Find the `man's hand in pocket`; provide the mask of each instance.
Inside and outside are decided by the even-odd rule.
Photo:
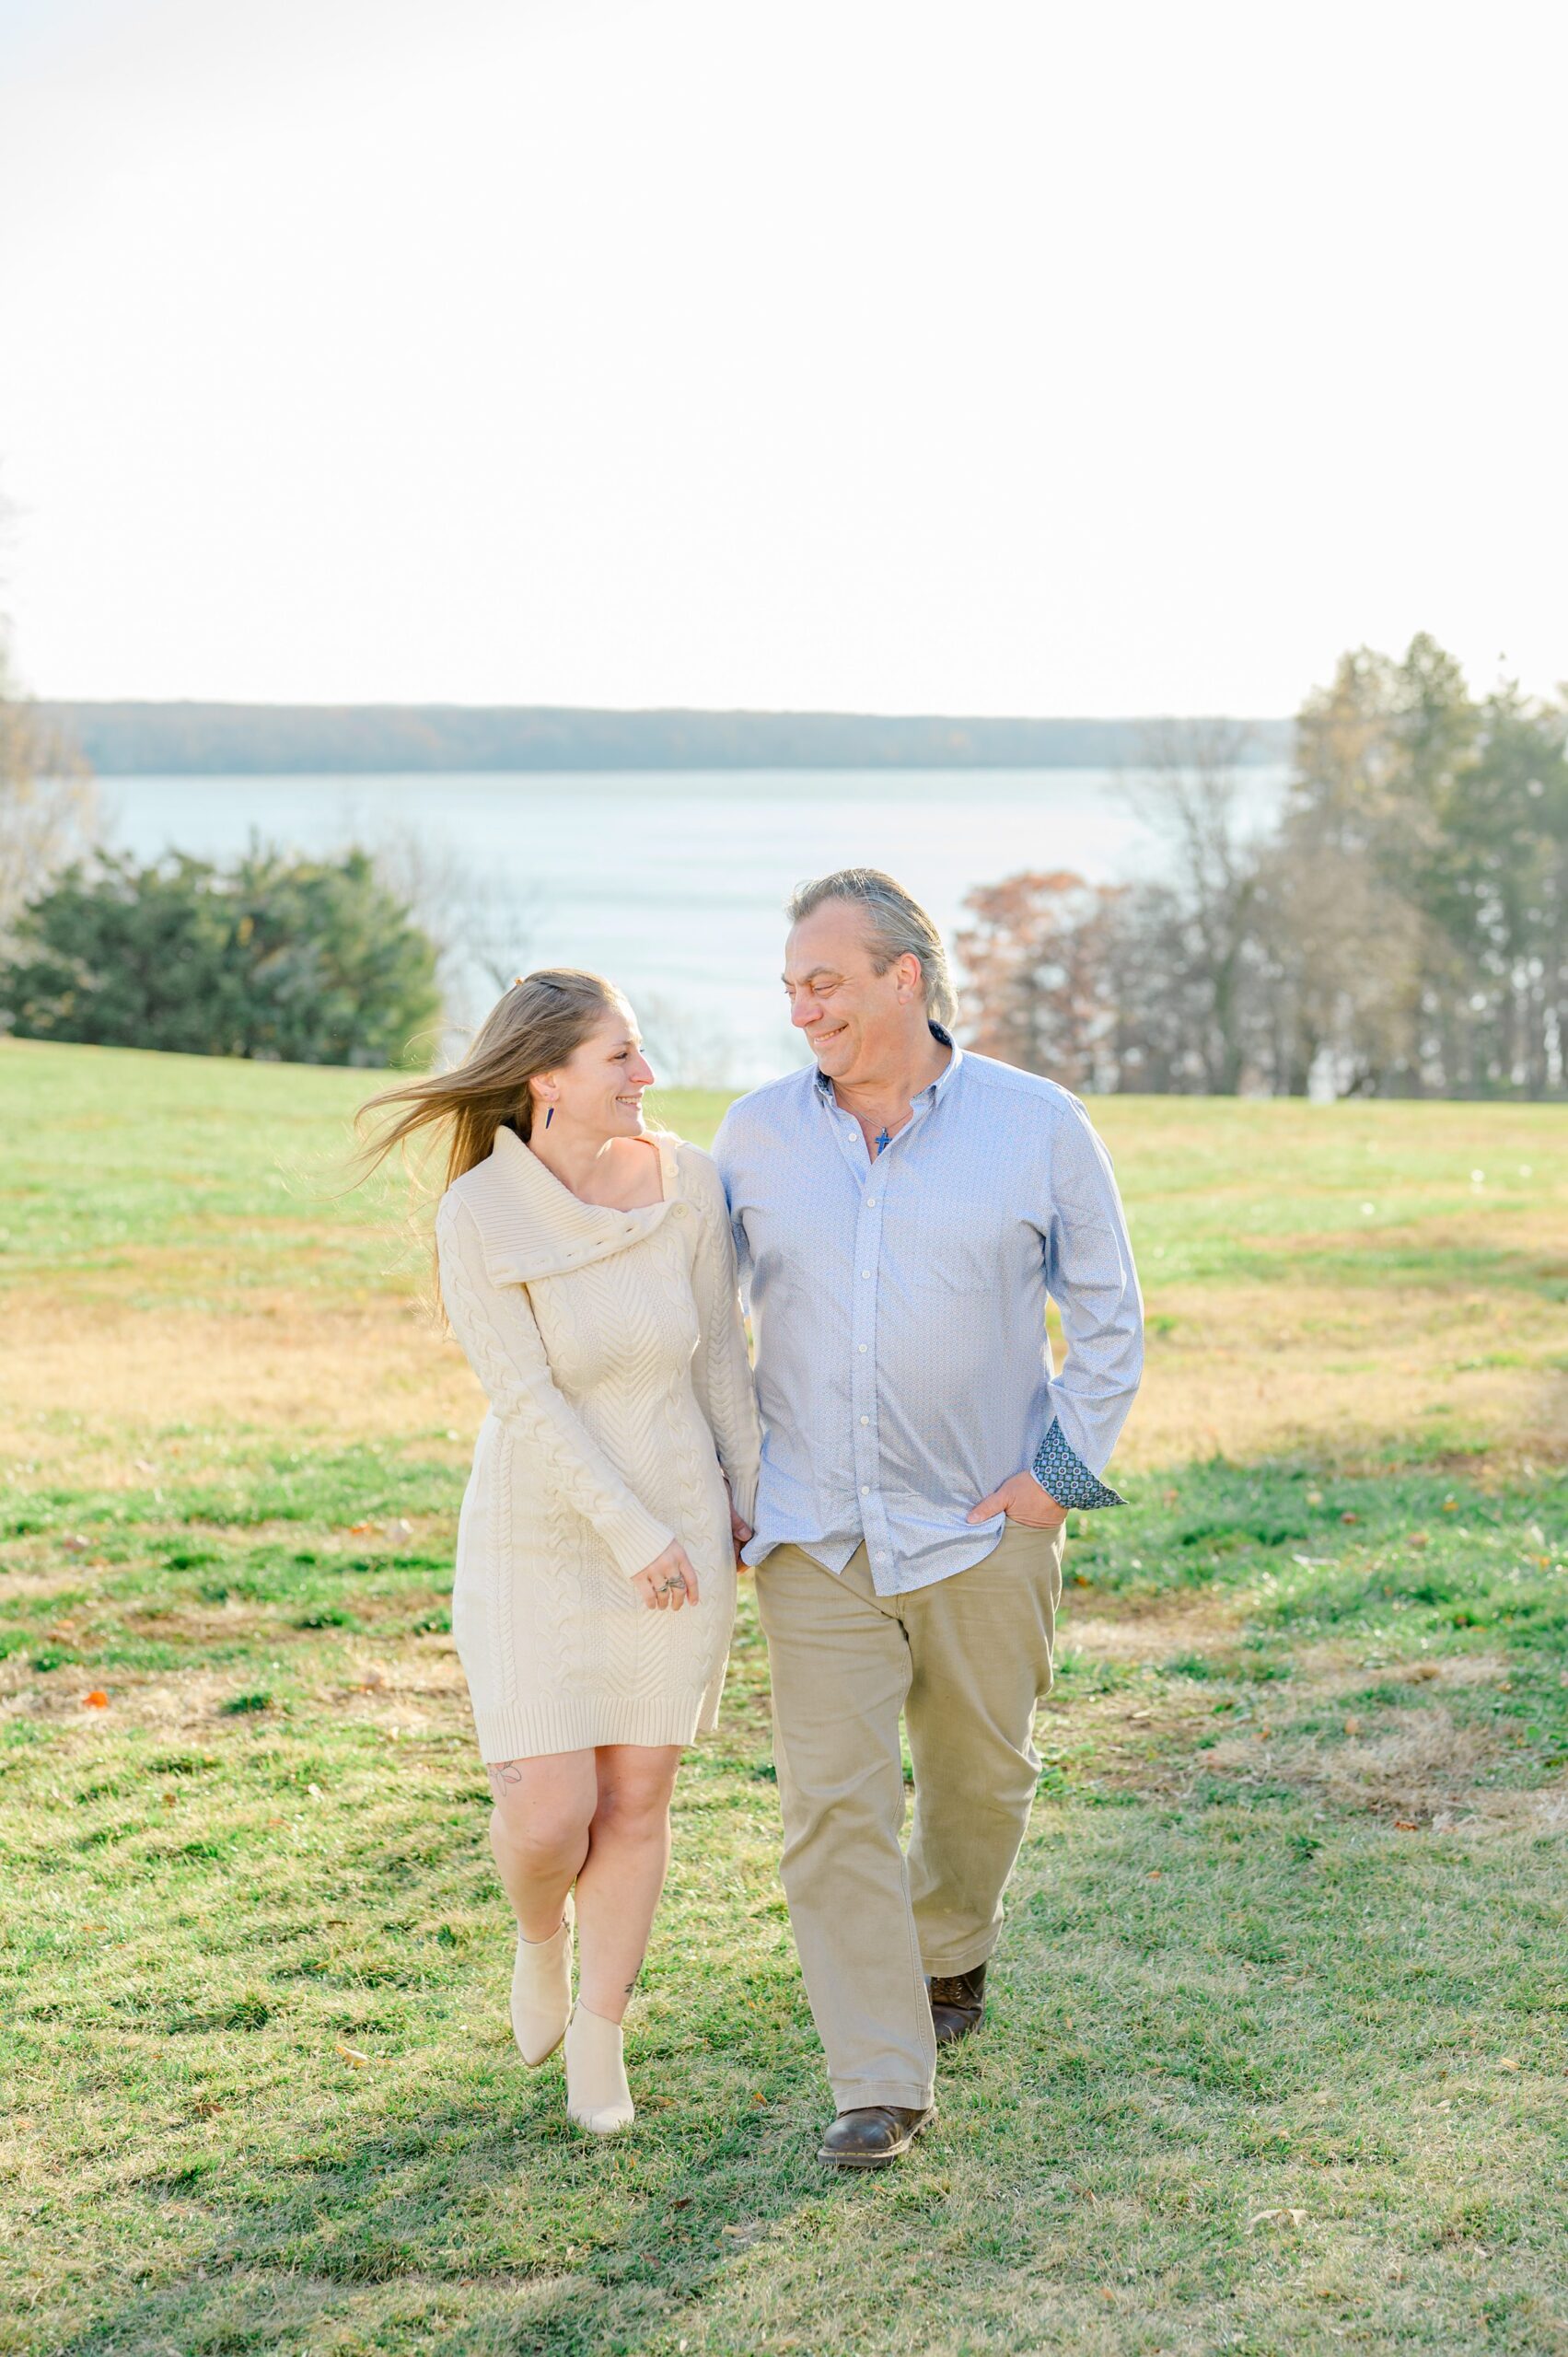
[[[976,1525],[1004,1512],[1008,1520],[1025,1527],[1050,1530],[1060,1527],[1066,1520],[1068,1510],[1051,1496],[1028,1469],[1016,1474],[970,1511],[967,1521]]]

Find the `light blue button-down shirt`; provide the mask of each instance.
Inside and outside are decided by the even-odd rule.
[[[1090,1480],[1105,1469],[1142,1370],[1142,1304],[1111,1163],[1078,1099],[1054,1083],[956,1048],[945,1071],[915,1099],[910,1122],[873,1161],[857,1123],[813,1066],[759,1089],[732,1105],[714,1141],[755,1331],[764,1439],[755,1536],[745,1555],[753,1564],[787,1541],[840,1573],[864,1538],[877,1593],[913,1591],[970,1567],[997,1545],[1005,1517],[969,1526],[969,1509],[1034,1459],[1044,1436]],[[1048,1295],[1059,1304],[1069,1356],[1055,1372],[1045,1324]]]

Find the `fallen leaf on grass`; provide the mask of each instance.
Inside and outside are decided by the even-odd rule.
[[[354,2068],[362,2068],[368,2067],[371,2058],[364,2052],[350,2046],[341,2040],[335,2040],[334,2044],[335,2051],[350,2062]]]
[[[349,1535],[358,1537],[371,1535],[377,1528],[373,1523],[366,1521],[349,1526]]]
[[[87,1552],[91,1543],[85,1536],[74,1534],[64,1538],[61,1543],[63,1551],[71,1555],[79,1555]]]
[[[99,1709],[109,1707],[109,1695],[102,1689],[94,1689],[82,1698],[82,1707]]]
[[[384,1536],[393,1544],[401,1548],[407,1547],[412,1540],[415,1534],[412,1523],[405,1519],[400,1518],[383,1526]]]
[[[1422,1829],[1415,1820],[1402,1819],[1395,1819],[1393,1829],[1402,1830],[1418,1830]]]
[[[1503,2070],[1513,2072],[1518,2072],[1521,2066],[1516,2060],[1510,2058],[1500,2058],[1497,2067]]]
[[[1307,2213],[1303,2208],[1272,2207],[1260,2211],[1249,2219],[1246,2229],[1249,2233],[1261,2224],[1269,2223],[1287,2223],[1293,2228],[1298,2228],[1306,2219]]]

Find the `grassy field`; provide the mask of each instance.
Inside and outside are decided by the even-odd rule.
[[[1034,1829],[1016,1878],[988,2027],[943,2069],[941,2124],[901,2171],[843,2182],[812,2159],[828,2102],[778,1890],[763,1658],[747,1602],[721,1734],[683,1772],[671,1885],[629,2038],[639,2123],[608,2147],[565,2131],[557,2066],[524,2073],[504,2018],[510,1939],[482,1837],[486,1805],[447,1626],[451,1540],[479,1396],[419,1303],[419,1246],[401,1232],[395,1190],[343,1192],[343,1126],[360,1075],[0,1045],[1,1806],[6,2073],[0,2350],[143,2356],[401,2351],[551,2357],[1193,2352],[1568,2351],[1568,1121],[1560,1109],[1109,1101],[1098,1109],[1126,1190],[1151,1308],[1150,1378],[1119,1463],[1132,1510],[1078,1521]],[[664,1118],[703,1140],[718,1101],[667,1099]]]

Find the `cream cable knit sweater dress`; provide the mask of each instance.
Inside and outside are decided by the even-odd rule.
[[[740,1318],[731,1234],[722,1185],[708,1155],[669,1135],[656,1135],[665,1200],[629,1212],[581,1202],[510,1130],[501,1130],[491,1155],[446,1191],[436,1223],[441,1288],[450,1323],[489,1399],[459,1523],[453,1631],[468,1681],[482,1755],[489,1762],[617,1743],[682,1745],[714,1726],[733,1620],[735,1580],[725,1477],[745,1518],[754,1514],[760,1440],[755,1398]],[[651,1611],[629,1583],[679,1537],[700,1575],[701,1601],[678,1611]]]

